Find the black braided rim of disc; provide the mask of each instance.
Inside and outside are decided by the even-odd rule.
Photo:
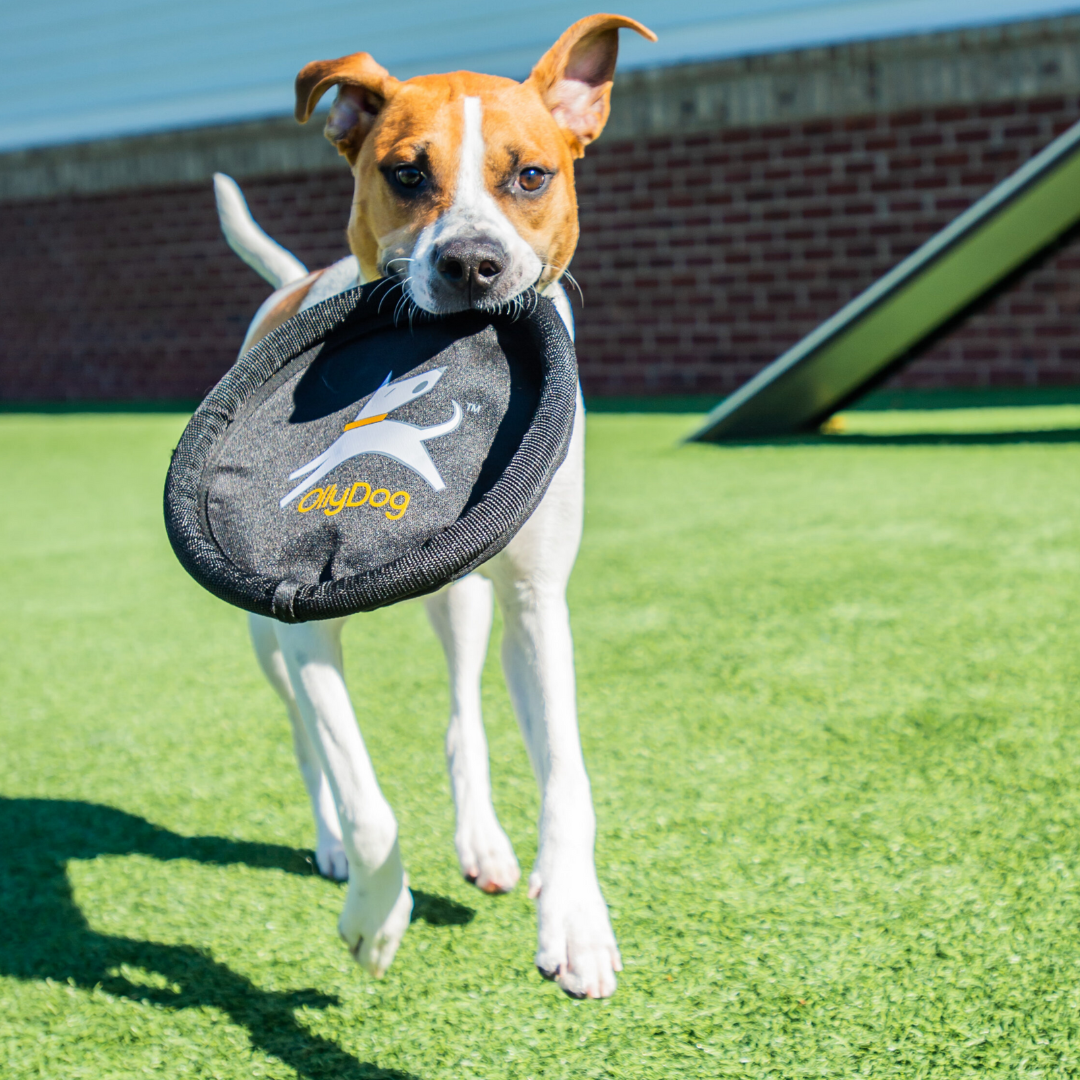
[[[287,622],[327,619],[374,609],[435,590],[473,570],[499,552],[532,514],[567,453],[576,407],[577,371],[574,347],[552,302],[538,297],[528,317],[490,316],[490,322],[501,330],[522,336],[542,360],[541,392],[533,421],[503,474],[481,498],[447,528],[404,555],[377,568],[312,586],[252,573],[237,566],[203,532],[199,504],[200,479],[204,466],[240,407],[284,365],[320,343],[333,331],[360,319],[392,323],[391,315],[380,315],[372,299],[379,281],[336,295],[290,318],[241,356],[197,408],[174,451],[166,481],[164,501],[166,529],[175,553],[187,572],[214,595],[241,608]]]

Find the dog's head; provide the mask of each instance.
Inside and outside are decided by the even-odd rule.
[[[464,72],[396,80],[366,53],[306,65],[297,78],[297,119],[305,123],[322,96],[335,85],[338,91],[324,133],[349,162],[357,181],[347,235],[365,278],[394,277],[401,280],[407,297],[428,313],[498,309],[532,286],[541,288],[562,275],[574,252],[579,235],[572,163],[601,132],[607,120],[620,28],[629,28],[654,41],[655,35],[634,19],[596,14],[571,26],[541,59],[525,82]]]

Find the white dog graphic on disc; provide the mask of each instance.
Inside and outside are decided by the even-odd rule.
[[[452,401],[453,415],[447,422],[426,428],[386,418],[391,411],[432,390],[447,368],[442,367],[391,384],[391,371],[353,421],[346,425],[342,433],[328,449],[289,475],[290,481],[306,475],[306,479],[280,501],[281,508],[316,484],[341,463],[361,454],[379,454],[396,460],[421,476],[434,491],[441,491],[446,486],[424,445],[426,441],[451,433],[459,426],[463,413],[457,401]]]

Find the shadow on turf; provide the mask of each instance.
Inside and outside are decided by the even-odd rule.
[[[312,989],[287,992],[265,991],[196,947],[137,940],[94,932],[73,898],[65,867],[69,859],[91,859],[101,855],[141,854],[162,860],[187,859],[213,865],[241,864],[307,875],[314,871],[306,853],[283,846],[232,840],[219,837],[184,837],[117,809],[82,801],[0,798],[0,907],[5,931],[0,936],[0,974],[31,980],[49,979],[170,1008],[209,1006],[221,1010],[250,1033],[252,1044],[290,1066],[302,1077],[342,1080],[417,1080],[409,1074],[358,1061],[332,1042],[310,1032],[297,1022],[293,1011],[300,1007],[323,1008],[339,1004],[338,998]],[[473,919],[474,910],[448,899],[417,892],[415,916],[435,925],[460,925]],[[123,966],[158,973],[170,986],[164,990],[132,981],[121,972]]]
[[[1080,429],[1055,429],[1051,430],[1024,432],[989,432],[882,434],[822,434],[818,432],[757,438],[724,439],[711,444],[719,447],[806,445],[837,446],[939,446],[943,445],[980,446],[1033,443],[1080,443]]]

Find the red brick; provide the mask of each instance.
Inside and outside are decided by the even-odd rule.
[[[1012,140],[1020,140],[1034,138],[1038,138],[1040,131],[1038,124],[1032,123],[1026,123],[1021,125],[1005,128],[1002,134],[1005,139]]]
[[[981,105],[978,109],[978,115],[985,118],[1015,115],[1018,110],[1018,106],[1016,102],[998,102]]]
[[[966,106],[950,106],[952,107],[939,108],[934,110],[933,115],[934,122],[940,125],[947,124],[967,119],[971,116],[972,110]]]
[[[1027,102],[1025,111],[1034,115],[1064,111],[1067,108],[1065,99],[1061,97],[1054,97],[1052,98],[1038,99]]]

